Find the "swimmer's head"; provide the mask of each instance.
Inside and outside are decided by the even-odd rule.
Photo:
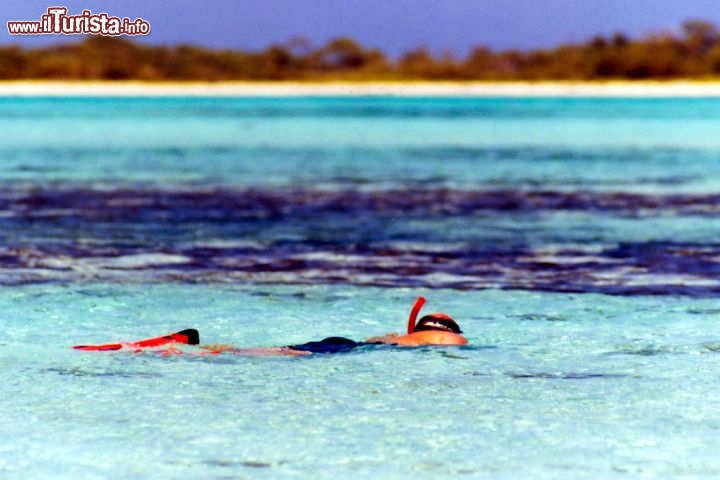
[[[461,334],[462,332],[459,326],[448,314],[442,313],[434,313],[423,316],[418,322],[414,329],[414,332],[431,330],[444,331],[457,334]]]

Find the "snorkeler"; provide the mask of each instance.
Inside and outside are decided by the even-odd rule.
[[[457,323],[446,313],[434,313],[423,316],[415,325],[415,318],[411,315],[407,334],[389,333],[385,335],[369,338],[363,342],[359,342],[343,337],[329,337],[319,341],[281,347],[273,347],[240,349],[227,345],[207,345],[203,347],[209,351],[218,353],[227,352],[245,356],[272,356],[276,355],[299,356],[315,354],[344,353],[361,346],[373,344],[386,344],[410,347],[432,345],[436,346],[463,345],[468,343]],[[419,297],[415,307],[425,302],[424,298]],[[418,308],[412,309],[416,316]]]
[[[425,302],[424,297],[419,297],[416,302],[409,317],[407,333],[403,335],[392,333],[368,339],[364,342],[358,342],[342,337],[329,337],[322,340],[302,344],[279,347],[238,348],[231,345],[213,344],[200,346],[207,354],[230,353],[245,356],[301,356],[315,354],[342,353],[347,352],[357,347],[370,344],[388,344],[401,346],[446,345],[464,345],[468,343],[457,323],[446,313],[435,313],[423,316],[416,324],[417,315]],[[199,345],[199,333],[194,329],[188,329],[173,334],[135,342],[98,345],[82,345],[72,347],[77,350],[102,351],[120,350],[126,348],[139,352],[146,348],[152,348],[177,344]]]

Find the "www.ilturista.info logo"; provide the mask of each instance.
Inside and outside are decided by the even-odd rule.
[[[88,34],[112,36],[127,35],[147,35],[150,31],[150,23],[140,18],[133,21],[127,18],[112,17],[105,13],[94,14],[89,10],[85,10],[79,15],[67,15],[68,11],[66,7],[50,7],[42,16],[40,21],[7,21],[8,32],[13,35],[29,35],[62,34],[68,35],[81,34]]]

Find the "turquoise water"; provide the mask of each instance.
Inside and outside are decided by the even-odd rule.
[[[713,192],[718,189],[718,176],[712,172],[720,145],[720,99],[414,99],[410,98],[240,99],[7,99],[0,99],[0,153],[3,157],[0,172],[7,181],[22,182],[70,180],[96,184],[122,182],[157,185],[186,184],[207,186],[288,185],[344,184],[413,185],[417,183],[472,188],[492,186],[574,188],[634,189],[654,191]]]
[[[717,368],[720,361],[718,204],[720,99],[484,99],[480,98],[34,99],[1,98],[0,111],[0,307],[4,335],[0,339],[0,401],[3,406],[3,438],[0,442],[0,478],[716,478],[720,472],[720,415]],[[289,345],[337,334],[358,340],[402,328],[417,295],[428,298],[427,310],[451,312],[471,342],[465,347],[404,349],[390,346],[363,347],[347,354],[301,358],[196,357],[76,352],[70,345],[136,339],[192,327],[200,329],[202,341],[248,346]]]
[[[720,323],[716,301],[660,297],[627,297],[489,290],[472,292],[323,287],[238,287],[164,284],[141,288],[123,285],[24,287],[3,290],[0,303],[5,314],[5,337],[1,352],[5,437],[0,458],[3,478],[369,478],[534,478],[717,477],[720,411],[717,403]],[[320,358],[172,358],[127,354],[83,354],[67,349],[67,344],[147,336],[179,326],[196,325],[208,340],[248,345],[299,342],[334,332],[356,338],[398,327],[415,293],[427,294],[433,306],[449,307],[468,334],[472,346],[446,349],[404,349],[380,348]]]

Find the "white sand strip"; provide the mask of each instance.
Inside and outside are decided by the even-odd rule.
[[[134,96],[217,96],[222,97],[291,96],[409,96],[533,97],[720,97],[720,82],[680,81],[656,82],[501,82],[371,82],[361,83],[339,82],[315,83],[291,82],[226,82],[214,83],[192,82],[161,83],[153,82],[61,82],[39,81],[0,81],[0,97],[14,97],[50,96],[55,97],[92,96],[127,97]]]

